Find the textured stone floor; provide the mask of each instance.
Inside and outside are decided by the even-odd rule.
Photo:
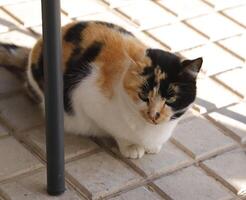
[[[245,100],[246,90],[246,68],[245,64],[246,52],[246,0],[159,0],[153,1],[139,0],[61,0],[62,14],[62,25],[74,20],[90,20],[95,19],[113,22],[122,26],[131,31],[147,45],[178,53],[185,57],[194,58],[202,55],[204,59],[203,71],[198,80],[198,94],[196,102],[193,108],[179,124],[172,138],[164,147],[158,155],[147,155],[139,160],[123,159],[115,148],[111,148],[103,142],[71,135],[65,135],[66,175],[66,191],[61,197],[49,197],[46,193],[45,151],[43,121],[39,108],[32,104],[23,92],[21,84],[14,76],[0,67],[0,200],[31,200],[62,199],[67,200],[90,199],[139,200],[225,200],[246,199],[246,104]],[[8,42],[28,46],[32,46],[41,33],[41,17],[40,0],[0,0],[0,41]]]

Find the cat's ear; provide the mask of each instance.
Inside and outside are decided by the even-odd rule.
[[[199,58],[192,60],[186,60],[182,61],[182,64],[181,62],[183,69],[182,71],[185,72],[189,73],[191,75],[196,79],[197,76],[201,68],[203,61],[202,57],[199,57]]]

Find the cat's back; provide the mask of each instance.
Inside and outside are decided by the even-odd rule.
[[[136,37],[130,32],[121,27],[114,24],[109,23],[100,21],[76,21],[67,25],[62,28],[62,37],[64,44],[69,44],[74,47],[74,46],[82,48],[81,50],[86,49],[95,42],[100,43],[106,47],[109,48],[109,47],[115,50],[117,49],[120,50],[120,47],[123,47],[124,43]]]
[[[145,47],[132,33],[117,25],[110,23],[99,21],[79,21],[66,25],[68,26],[63,27],[62,32],[64,55],[63,53],[65,67],[68,59],[77,54],[83,53],[89,62],[96,61],[109,64],[120,61],[127,58],[126,56],[128,55],[135,59],[139,51],[144,51]]]
[[[61,29],[62,35],[62,55],[63,71],[69,66],[70,59],[81,56],[85,57],[88,62],[96,61],[97,60],[101,62],[112,62],[116,60],[123,59],[126,52],[134,57],[136,53],[139,49],[145,49],[146,47],[130,32],[121,27],[114,24],[100,21],[76,21],[66,25]],[[39,61],[42,64],[41,60],[43,55],[42,49],[43,43],[41,38],[35,45],[32,50],[32,54],[31,59],[33,63],[37,65]]]
[[[115,75],[115,73],[120,73],[125,62],[130,57],[135,60],[138,60],[138,56],[142,56],[142,53],[146,48],[132,33],[117,25],[100,21],[75,21],[62,27],[62,69],[64,73],[78,69],[88,63],[96,63],[101,69],[101,73]],[[43,43],[41,38],[33,48],[30,58],[30,67],[35,80],[36,80],[41,88],[43,84]]]
[[[119,80],[124,70],[128,67],[131,60],[138,61],[144,54],[146,48],[133,34],[121,27],[113,24],[99,21],[76,21],[65,25],[62,29],[62,66],[64,85],[64,99],[65,109],[68,113],[72,110],[71,101],[71,94],[79,83],[85,83],[84,79],[89,77],[93,74],[96,74],[95,84],[94,87],[98,87],[100,91],[102,91],[103,95],[109,98],[113,96],[115,82]],[[30,55],[28,75],[30,74],[29,78],[37,90],[43,91],[44,85],[43,54],[43,43],[41,38],[33,48]]]

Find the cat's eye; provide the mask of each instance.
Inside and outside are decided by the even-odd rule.
[[[172,97],[171,97],[167,99],[166,100],[167,103],[174,103],[176,101],[176,97],[174,96]]]
[[[139,93],[138,95],[141,100],[143,100],[143,101],[148,103],[149,101],[148,96],[142,93]]]

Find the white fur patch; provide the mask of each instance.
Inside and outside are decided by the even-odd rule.
[[[178,120],[169,121],[156,125],[151,124],[144,119],[139,112],[137,107],[135,104],[123,89],[122,80],[115,84],[115,96],[111,99],[106,98],[97,85],[97,81],[100,73],[97,66],[93,66],[91,74],[80,82],[70,95],[71,97],[74,114],[70,115],[66,113],[64,115],[65,128],[66,132],[83,135],[92,135],[101,136],[108,134],[117,140],[122,140],[127,141],[129,145],[138,145],[141,152],[131,149],[124,154],[129,153],[129,157],[133,157],[137,158],[142,156],[142,148],[147,152],[151,153],[159,151],[161,146],[170,138],[173,130],[178,122]],[[28,72],[28,80],[32,86],[43,99],[43,94],[40,90],[31,73],[30,65],[29,63]]]
[[[151,124],[142,118],[136,106],[124,90],[120,80],[115,86],[115,96],[111,99],[106,98],[101,92],[97,86],[96,82],[100,72],[94,66],[91,75],[84,79],[75,89],[72,95],[73,108],[75,111],[75,116],[66,116],[65,125],[68,132],[70,128],[72,133],[74,130],[76,133],[84,135],[97,135],[99,136],[106,133],[110,135],[116,139],[127,140],[130,144],[134,144],[142,146],[148,149],[155,149],[156,146],[160,146],[170,138],[172,132],[178,121],[179,120],[175,120],[156,125]]]

